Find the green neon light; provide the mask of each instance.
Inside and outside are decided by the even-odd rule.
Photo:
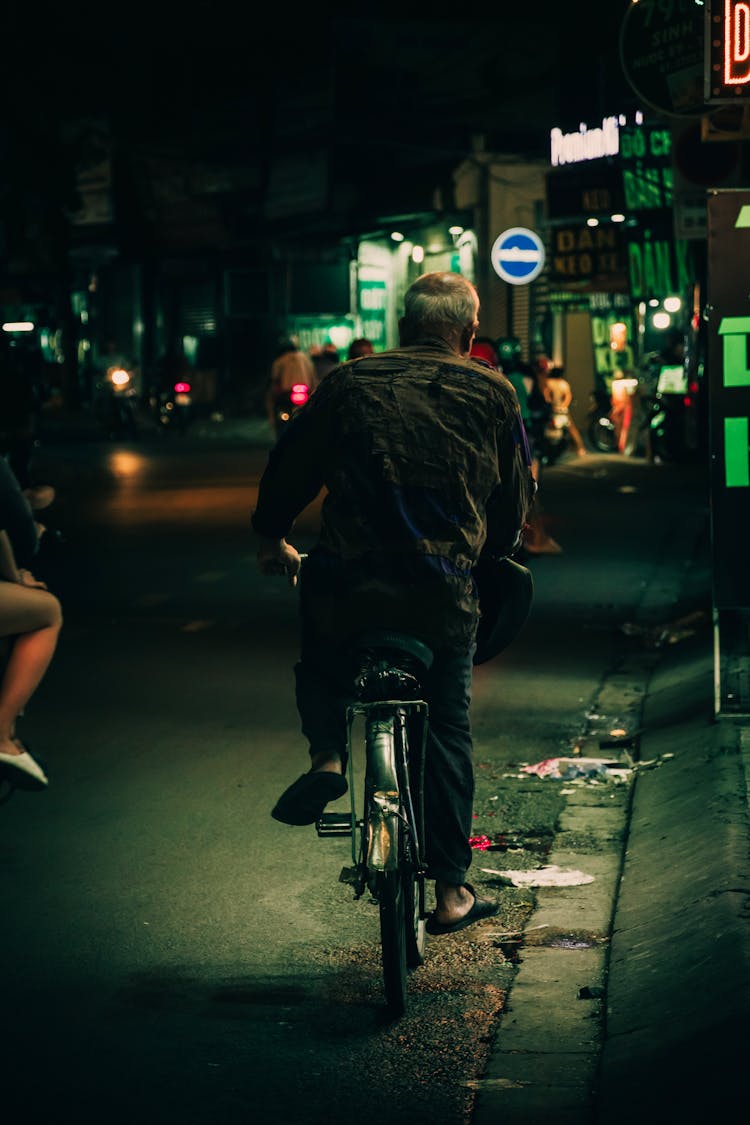
[[[725,460],[725,483],[727,488],[734,487],[750,487],[750,437],[748,419],[737,417],[724,418]]]
[[[735,226],[737,228],[743,228],[750,227],[750,205],[743,205],[740,209]]]
[[[747,365],[747,336],[750,332],[750,317],[728,317],[721,320],[719,327],[719,335],[725,335],[723,354],[723,382],[725,387],[750,386],[750,370]]]

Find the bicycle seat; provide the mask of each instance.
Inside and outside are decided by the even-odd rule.
[[[433,654],[427,645],[410,635],[391,630],[378,629],[369,631],[359,636],[354,643],[353,648],[356,663],[355,692],[361,700],[374,701],[378,699],[414,699],[420,697],[422,680],[433,661]]]

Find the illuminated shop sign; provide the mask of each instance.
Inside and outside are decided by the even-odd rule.
[[[647,228],[629,233],[628,246],[628,266],[630,281],[630,291],[634,300],[643,300],[683,292],[694,280],[694,268],[689,242],[674,238],[671,222],[663,223],[657,221]]]
[[[627,265],[626,248],[621,228],[611,225],[592,228],[584,225],[571,225],[553,229],[551,233],[551,250],[549,268],[550,283],[559,289],[568,288],[582,292],[627,292]]]
[[[362,334],[373,343],[376,350],[382,350],[386,345],[386,281],[379,279],[363,279],[361,276],[358,280],[358,302],[361,324]]]
[[[616,211],[623,211],[625,204],[622,188],[622,172],[618,161],[604,161],[593,165],[583,164],[561,167],[549,171],[546,176],[547,216],[552,221],[571,221],[575,216],[610,215]]]
[[[702,114],[704,107],[705,6],[702,0],[631,0],[622,22],[619,44],[621,65],[624,76],[639,100],[659,112],[674,116]]]
[[[708,291],[710,303],[707,307],[708,339],[707,370],[710,382],[711,499],[714,589],[714,604],[721,610],[732,611],[738,607],[750,608],[750,594],[747,579],[750,568],[750,523],[747,518],[750,489],[750,321],[747,296],[750,291],[750,190],[729,190],[712,192],[708,199]]]
[[[672,135],[670,128],[645,126],[627,127],[621,131],[621,164],[625,205],[630,213],[656,208],[673,207]]]
[[[619,151],[619,126],[625,123],[625,119],[612,116],[602,120],[601,126],[591,129],[584,123],[580,124],[578,131],[564,134],[557,126],[550,131],[550,158],[552,166],[557,166],[591,160],[614,155]]]
[[[706,100],[712,103],[734,101],[740,98],[750,96],[750,4],[744,0],[709,0],[707,7],[705,87]]]

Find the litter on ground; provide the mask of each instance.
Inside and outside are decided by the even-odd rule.
[[[697,610],[668,624],[651,626],[628,622],[623,624],[621,628],[624,635],[641,638],[646,647],[658,648],[677,643],[695,634],[699,629],[709,624],[711,620],[707,611]]]
[[[603,758],[581,757],[568,758],[562,757],[546,759],[533,765],[523,766],[520,772],[545,777],[567,780],[578,778],[594,779],[607,777],[617,781],[625,781],[632,771],[629,767],[622,767],[618,762]]]
[[[594,881],[594,877],[578,870],[565,870],[556,865],[552,865],[532,870],[511,870],[499,871],[487,868],[481,868],[482,872],[493,876],[507,883],[518,887],[573,886],[588,884]]]

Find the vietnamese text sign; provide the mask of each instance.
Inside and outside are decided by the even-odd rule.
[[[705,20],[703,7],[692,0],[633,0],[624,16],[620,37],[620,59],[625,77],[636,95],[646,104],[662,113],[675,116],[700,115],[704,109],[704,56]]]

